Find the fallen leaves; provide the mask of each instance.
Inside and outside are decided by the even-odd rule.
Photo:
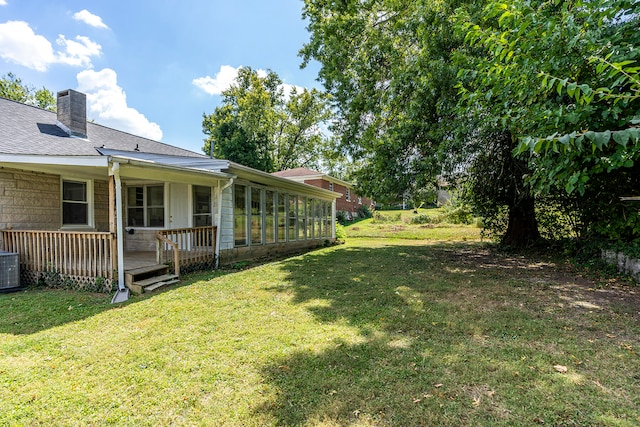
[[[562,373],[566,373],[568,372],[568,368],[566,366],[560,365],[554,365],[554,368],[557,372]]]

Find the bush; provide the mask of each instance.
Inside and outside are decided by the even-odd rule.
[[[428,224],[432,222],[432,220],[430,216],[426,214],[420,214],[411,218],[410,223],[411,224]]]
[[[345,241],[347,236],[346,231],[343,225],[339,224],[336,224],[336,231],[335,229],[336,236],[336,240],[344,242]]]
[[[337,223],[343,225],[343,226],[347,224],[348,220],[348,216],[346,211],[342,211],[342,210],[336,212],[336,219]]]
[[[368,205],[360,205],[357,210],[357,214],[359,218],[368,219],[366,218],[370,218],[374,215]]]
[[[452,224],[473,224],[474,219],[470,205],[466,204],[446,204],[444,210],[444,214],[443,216],[445,221]]]
[[[376,211],[373,215],[373,222],[386,223],[393,222],[397,222],[401,221],[401,219],[402,213],[400,212],[392,214],[386,215]]]

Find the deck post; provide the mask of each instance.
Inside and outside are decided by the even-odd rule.
[[[124,240],[123,236],[124,234],[123,217],[122,185],[119,173],[120,165],[117,161],[111,164],[110,173],[114,176],[115,187],[116,227],[117,253],[118,277],[118,285],[120,290],[125,289],[124,260]]]
[[[118,262],[118,251],[117,249],[118,241],[116,223],[116,187],[115,176],[111,175],[109,177],[108,198],[109,196],[109,218],[108,216],[109,224],[109,232],[113,236],[117,236],[111,240],[111,246],[110,250],[111,258],[111,269],[117,268]]]

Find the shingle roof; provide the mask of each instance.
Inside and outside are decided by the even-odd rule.
[[[291,169],[275,172],[271,175],[288,178],[292,177],[309,176],[316,176],[314,175],[322,176],[323,173],[309,169],[301,167],[297,168]]]
[[[6,99],[0,97],[0,153],[5,154],[78,156],[101,156],[100,152],[95,149],[102,147],[115,150],[134,151],[137,147],[140,152],[179,156],[207,158],[204,154],[194,152],[160,142],[137,136],[93,123],[87,123],[87,139],[74,138],[70,137],[56,125],[57,113],[48,111]]]

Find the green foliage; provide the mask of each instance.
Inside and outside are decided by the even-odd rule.
[[[325,151],[330,151],[328,139],[323,134],[319,126],[331,117],[326,96],[315,89],[310,90],[293,88],[289,94],[285,95],[281,80],[275,72],[269,71],[263,78],[257,71],[250,68],[241,68],[233,85],[223,92],[223,102],[212,114],[203,116],[203,131],[207,136],[203,150],[209,154],[212,144],[214,157],[227,159],[251,167],[268,172],[301,167],[317,167],[321,158]]]
[[[535,193],[541,196],[567,194],[565,204],[573,205],[582,224],[580,232],[612,238],[631,239],[639,230],[634,208],[620,203],[620,196],[634,194],[638,187],[636,164],[640,158],[637,127],[640,110],[638,68],[640,35],[637,30],[639,16],[633,12],[634,5],[624,0],[614,0],[603,3],[578,0],[574,2],[491,2],[484,8],[484,19],[474,23],[469,20],[463,27],[469,45],[486,53],[486,57],[460,75],[477,84],[478,91],[461,85],[461,93],[472,102],[493,101],[499,108],[491,110],[487,121],[508,126],[518,135],[519,143],[513,151],[527,161],[530,171],[526,176]],[[562,235],[562,219],[556,228]]]
[[[387,212],[376,211],[374,214],[373,218],[373,222],[376,223],[400,222],[401,221],[402,213],[400,212],[395,213]]]
[[[466,203],[454,202],[443,205],[443,218],[447,223],[454,224],[472,224],[474,220],[472,209],[470,205]]]
[[[338,241],[343,242],[346,240],[347,236],[346,230],[344,226],[340,223],[339,222],[336,226],[335,234],[337,242]]]
[[[428,224],[432,222],[432,218],[429,215],[425,214],[420,214],[413,216],[410,220],[410,224]]]
[[[27,84],[23,83],[21,79],[12,73],[8,73],[0,77],[0,97],[9,99],[51,111],[56,111],[56,99],[53,93],[45,88],[37,89]]]
[[[359,205],[358,209],[357,210],[357,214],[358,218],[362,218],[365,219],[370,218],[373,216],[373,212],[371,210],[368,205]]]
[[[336,221],[339,223],[337,224],[346,225],[349,220],[348,217],[347,212],[342,210],[338,210],[337,212],[336,210]]]

